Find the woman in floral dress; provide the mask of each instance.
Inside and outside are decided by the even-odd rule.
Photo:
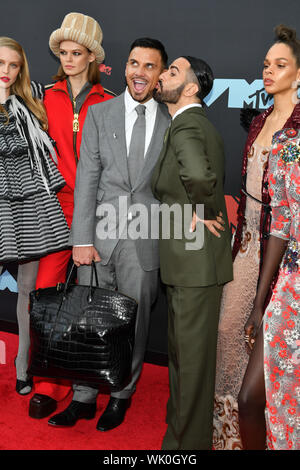
[[[214,422],[214,448],[222,450],[243,449],[239,430],[238,405],[238,396],[249,359],[244,342],[244,326],[251,312],[257,289],[257,285],[268,241],[270,222],[270,197],[268,191],[268,162],[272,139],[275,132],[283,128],[300,128],[300,103],[296,104],[293,83],[300,79],[300,43],[294,30],[280,25],[276,29],[276,41],[266,54],[263,73],[264,85],[267,93],[273,94],[275,104],[263,112],[252,121],[244,153],[242,175],[243,184],[238,212],[238,222],[233,244],[234,280],[226,285],[223,291],[218,336],[217,363]],[[272,293],[270,288],[266,304]],[[263,410],[265,405],[261,403]]]
[[[300,130],[287,129],[274,134],[272,151],[269,158],[269,190],[271,198],[272,216],[271,235],[263,265],[257,293],[251,315],[245,327],[246,340],[250,347],[263,339],[264,374],[261,365],[261,346],[254,348],[249,363],[240,395],[240,427],[244,448],[249,449],[265,449],[265,437],[261,431],[266,428],[268,448],[278,450],[300,450],[300,361],[299,357],[300,335],[300,317],[299,245],[300,239],[299,227],[300,215]],[[280,263],[279,276],[270,302],[264,312],[263,308],[268,289]],[[266,414],[260,407],[257,403],[266,403]],[[263,327],[256,334],[263,316]],[[254,412],[256,420],[251,419]],[[265,390],[260,385],[263,381]]]

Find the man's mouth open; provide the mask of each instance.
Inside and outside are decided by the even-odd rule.
[[[142,93],[145,89],[147,85],[147,82],[145,80],[141,80],[135,79],[133,81],[134,89],[136,93]]]

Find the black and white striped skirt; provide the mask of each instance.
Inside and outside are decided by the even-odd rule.
[[[12,200],[0,199],[0,263],[12,261],[23,261],[31,259],[39,258],[49,253],[63,250],[68,247],[69,229],[61,207],[59,201],[54,193],[49,194],[45,191],[41,191],[30,196],[23,200]]]

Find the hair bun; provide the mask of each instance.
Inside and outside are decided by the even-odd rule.
[[[275,27],[275,36],[276,34],[275,40],[277,41],[288,42],[296,42],[297,40],[297,35],[296,30],[286,26],[282,24],[279,25]]]

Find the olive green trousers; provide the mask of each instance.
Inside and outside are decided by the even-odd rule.
[[[217,338],[220,304],[223,286],[215,286],[205,287],[183,287],[167,286],[168,312],[168,342],[170,395],[167,406],[167,421],[168,427],[163,441],[162,450],[212,450],[213,416],[216,358]]]

